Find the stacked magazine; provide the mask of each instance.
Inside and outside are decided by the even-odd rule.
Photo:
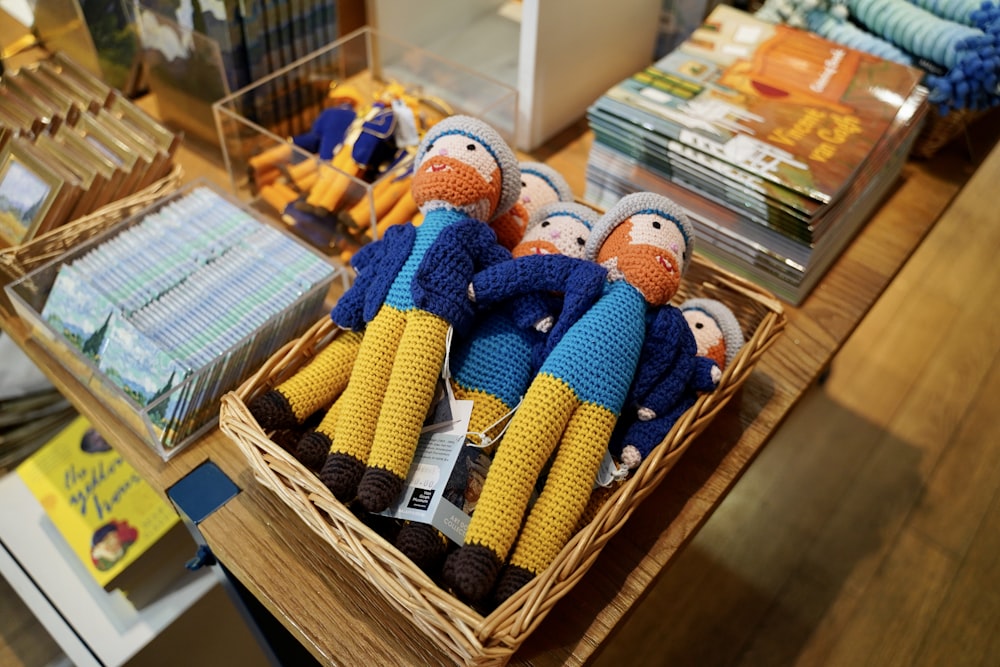
[[[653,190],[673,198],[691,217],[699,237],[698,251],[730,270],[751,279],[793,304],[799,304],[897,181],[927,111],[927,90],[920,85],[922,72],[829,41],[805,31],[765,22],[732,6],[719,5],[684,43],[649,67],[611,88],[587,110],[594,141],[587,166],[586,200],[605,208],[630,191]]]

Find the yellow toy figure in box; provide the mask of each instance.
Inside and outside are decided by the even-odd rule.
[[[462,600],[482,601],[493,589],[501,568],[516,541],[516,546],[495,594],[500,601],[507,598],[551,564],[570,537],[587,504],[606,448],[638,364],[648,321],[661,317],[684,322],[681,312],[670,304],[693,251],[694,232],[685,214],[670,199],[651,193],[636,193],[623,198],[596,222],[586,245],[586,255],[609,270],[602,296],[569,328],[547,356],[513,418],[494,459],[461,548],[450,555],[444,565],[445,581]],[[554,459],[537,500],[528,514],[528,504],[538,478],[552,455]]]
[[[349,380],[336,406],[338,413],[329,453],[319,477],[344,503],[356,497],[364,508],[377,513],[392,504],[402,489],[444,361],[451,327],[463,332],[470,324],[474,308],[465,293],[474,272],[510,258],[510,252],[498,244],[486,221],[513,206],[520,189],[519,165],[513,151],[491,125],[461,114],[438,122],[422,139],[415,158],[412,193],[424,217],[420,226],[395,225],[365,258],[365,266],[330,315],[339,326],[365,332]]]

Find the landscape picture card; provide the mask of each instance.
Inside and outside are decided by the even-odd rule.
[[[0,152],[0,242],[10,246],[19,245],[31,239],[42,225],[53,206],[59,202],[65,182],[53,168],[37,158],[20,138],[13,138]]]

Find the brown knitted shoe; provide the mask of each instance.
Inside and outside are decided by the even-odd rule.
[[[300,426],[286,397],[276,390],[271,389],[255,399],[248,405],[248,409],[259,425],[266,431],[272,431],[280,429],[290,429]]]
[[[368,467],[364,472],[357,489],[358,500],[368,511],[376,513],[384,511],[398,498],[403,488],[405,480],[384,469],[375,467]]]
[[[331,453],[327,458],[319,475],[320,480],[329,488],[336,498],[342,502],[346,503],[354,499],[357,493],[358,484],[365,470],[365,463],[349,455],[341,453]]]
[[[293,452],[298,460],[309,469],[315,472],[322,470],[330,451],[331,441],[328,436],[316,431],[310,431],[300,438]]]

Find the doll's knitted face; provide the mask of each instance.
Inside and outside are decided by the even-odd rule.
[[[714,318],[713,318],[700,308],[683,309],[683,314],[693,334],[697,344],[697,352],[699,356],[707,357],[717,363],[720,369],[724,369],[726,362],[726,344],[723,332]]]
[[[668,217],[652,212],[640,212],[632,215],[613,229],[598,251],[597,261],[608,269],[610,279],[623,279],[638,289],[650,304],[655,306],[668,304],[679,287],[683,271],[683,259],[687,246],[687,242],[678,224]]]
[[[521,171],[521,189],[518,201],[526,210],[529,218],[543,206],[560,200],[560,194],[547,179],[529,171]]]
[[[489,220],[496,209],[502,193],[501,171],[496,160],[481,142],[464,134],[453,133],[440,136],[429,145],[421,162],[415,169],[412,185],[412,195],[422,211],[430,202],[441,202],[464,211],[471,217],[480,220]]]
[[[519,244],[513,249],[512,253],[515,258],[533,254],[561,254],[577,258],[583,258],[585,253],[585,245],[591,231],[579,219],[571,215],[557,212],[529,228]]]

